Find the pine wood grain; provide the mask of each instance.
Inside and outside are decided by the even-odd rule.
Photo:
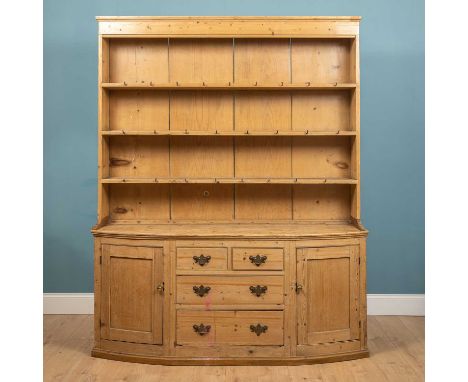
[[[99,17],[98,138],[98,222],[92,231],[95,236],[95,339],[92,354],[104,358],[164,364],[297,364],[348,360],[367,357],[365,246],[366,231],[360,223],[360,138],[359,17]],[[193,332],[192,318],[207,318],[213,327],[214,341]],[[250,319],[271,320],[266,335],[250,331]],[[193,292],[202,285],[212,287],[208,294],[201,297]],[[254,265],[250,256],[268,256],[265,264]],[[208,255],[212,262],[204,268],[194,260]],[[254,288],[267,287],[257,297],[250,292]],[[302,255],[305,264],[296,263]],[[112,369],[109,380],[116,379]],[[304,284],[302,292],[296,282]]]
[[[233,275],[226,277],[225,275],[219,276],[201,276],[178,276],[176,281],[177,285],[176,293],[177,303],[184,304],[192,304],[203,305],[207,307],[211,305],[222,305],[227,304],[232,305],[255,304],[283,304],[284,284],[282,276],[252,276],[248,275],[240,276]],[[205,295],[200,296],[195,293],[194,288],[202,286],[211,288]],[[257,295],[251,292],[250,287],[267,287],[266,291]]]
[[[112,40],[109,48],[110,64],[110,78],[111,82],[120,82],[127,81],[140,83],[159,82],[168,81],[168,43],[167,39],[150,39],[144,40],[124,39],[122,40]]]
[[[212,41],[204,39],[178,39],[170,41],[169,56],[169,78],[182,82],[194,83],[195,82],[223,82],[233,81],[233,39],[217,39]]]

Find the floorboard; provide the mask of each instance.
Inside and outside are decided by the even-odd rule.
[[[89,356],[92,347],[93,315],[44,315],[44,381],[86,381],[101,382],[115,381],[138,382],[171,382],[178,381],[201,382],[272,382],[276,381],[287,382],[372,382],[387,381],[391,382],[424,381],[424,318],[403,316],[370,316],[368,322],[368,341],[371,357],[364,359],[337,363],[301,366],[196,366],[178,367],[135,364],[93,358]]]

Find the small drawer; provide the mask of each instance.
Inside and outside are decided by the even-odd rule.
[[[227,270],[227,248],[220,248],[208,247],[204,248],[184,247],[178,247],[176,251],[177,263],[177,269],[182,270]]]
[[[212,305],[256,304],[283,304],[283,295],[284,291],[283,280],[283,276],[208,276],[177,276],[177,294],[176,301],[180,304],[204,305],[208,307]]]
[[[284,252],[283,248],[232,248],[232,268],[235,270],[283,270],[283,266]]]
[[[179,310],[177,313],[176,336],[176,343],[179,345],[201,345],[206,344],[207,346],[215,344],[234,345],[284,345],[283,316],[283,311],[197,311]]]

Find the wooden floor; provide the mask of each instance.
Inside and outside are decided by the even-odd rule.
[[[328,382],[354,381],[359,382],[372,381],[424,381],[424,317],[388,316],[370,316],[368,326],[368,340],[371,357],[366,359],[329,364],[302,366],[214,366],[178,367],[135,364],[91,358],[93,317],[89,315],[44,315],[44,381],[120,381],[133,382],[137,381],[198,382],[266,382],[273,381],[290,382],[294,381],[309,382],[315,381]]]

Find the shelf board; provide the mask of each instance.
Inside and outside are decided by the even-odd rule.
[[[170,238],[174,237],[181,238],[200,238],[204,237],[215,238],[259,238],[271,237],[276,239],[280,237],[284,238],[345,237],[367,236],[367,231],[356,226],[350,222],[331,222],[301,222],[279,223],[250,223],[234,222],[230,223],[222,222],[199,223],[195,222],[185,223],[179,222],[175,223],[143,224],[130,224],[112,223],[104,225],[100,227],[95,227],[92,231],[94,235],[99,236],[129,237],[136,238]]]
[[[101,83],[101,87],[104,89],[114,89],[143,90],[147,89],[162,90],[227,90],[231,89],[236,90],[323,90],[346,89],[353,89],[357,87],[356,83],[323,83],[319,84],[315,83],[273,83],[257,84],[253,83],[245,84],[223,83],[151,83],[124,83]]]
[[[122,130],[107,130],[101,131],[101,135],[106,136],[122,136],[126,135],[131,136],[152,136],[156,135],[167,136],[244,136],[355,136],[357,135],[356,131],[339,130],[335,131],[312,131],[308,130],[300,131],[299,130],[293,131],[281,131],[277,130],[265,131],[257,130],[235,131],[224,131],[220,130],[212,131],[205,131],[187,130],[183,131],[165,130],[142,131]]]
[[[357,184],[359,180],[348,178],[130,178],[113,177],[109,178],[103,178],[100,183],[107,184],[125,183],[136,184],[208,184],[280,184]]]

